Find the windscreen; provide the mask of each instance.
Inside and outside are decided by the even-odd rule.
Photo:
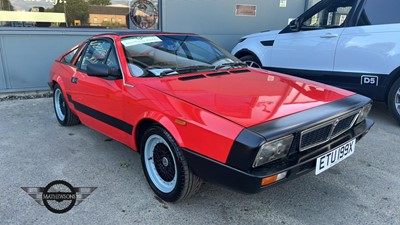
[[[242,64],[238,59],[223,49],[217,46],[211,42],[199,36],[187,35],[149,35],[147,36],[134,36],[123,38],[121,42],[124,48],[126,59],[129,65],[130,71],[133,76],[156,76],[180,74],[202,70],[212,70],[224,67],[224,65],[238,66]]]

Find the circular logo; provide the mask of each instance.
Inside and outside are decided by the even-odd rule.
[[[65,181],[61,180],[57,180],[48,184],[43,190],[42,199],[45,206],[48,210],[54,213],[63,213],[67,212],[72,209],[76,202],[76,192],[72,185]]]
[[[138,0],[134,2],[133,3],[130,10],[130,18],[132,22],[137,28],[142,29],[147,29],[151,28],[155,24],[158,19],[158,12],[157,8],[153,5],[153,3],[147,0]]]

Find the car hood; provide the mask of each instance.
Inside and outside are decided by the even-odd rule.
[[[247,35],[241,38],[254,38],[261,37],[265,39],[266,40],[275,40],[276,36],[280,33],[281,30],[273,30],[269,31],[266,31],[252,34],[248,35]]]
[[[245,69],[197,74],[175,76],[151,79],[147,80],[144,84],[149,87],[180,99],[246,127],[257,125],[269,121],[312,108],[353,95],[354,93],[337,88],[303,79],[273,72],[250,68]]]

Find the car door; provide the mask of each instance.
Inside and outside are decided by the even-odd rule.
[[[82,122],[87,125],[115,139],[124,143],[132,133],[132,126],[123,121],[124,114],[122,101],[123,95],[122,93],[124,88],[122,75],[119,77],[112,76],[106,77],[88,76],[87,72],[89,64],[102,64],[106,65],[113,70],[121,71],[112,39],[96,39],[90,41],[82,52],[77,63],[77,70],[71,80],[71,90],[68,98],[74,105]]]
[[[271,58],[271,67],[289,69],[287,72],[294,74],[291,70],[295,70],[297,75],[302,75],[302,72],[313,71],[333,71],[334,59],[336,47],[340,36],[343,31],[347,21],[349,13],[351,12],[357,0],[343,0],[333,1],[322,1],[308,10],[296,20],[292,22],[290,26],[281,31],[273,43]]]
[[[392,74],[400,65],[399,57],[400,53],[400,14],[398,11],[400,8],[400,1],[396,0],[387,0],[383,2],[380,0],[366,0],[359,14],[359,17],[355,26],[346,28],[339,40],[337,48],[334,67],[334,71],[345,75],[348,79],[337,79],[336,85],[360,93],[377,100],[385,100],[388,89],[393,81]]]

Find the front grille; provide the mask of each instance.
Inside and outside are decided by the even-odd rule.
[[[325,125],[320,128],[316,128],[316,129],[311,131],[307,133],[302,134],[301,142],[300,146],[302,150],[303,149],[313,145],[316,143],[322,143],[329,140],[329,137],[332,130],[333,124],[327,124],[329,125]]]
[[[308,129],[302,132],[301,131],[300,148],[300,152],[316,146],[320,144],[324,143],[342,134],[351,128],[354,124],[358,116],[359,112],[360,111],[356,111],[334,119],[327,122]]]
[[[336,137],[343,133],[352,127],[356,118],[358,114],[359,113],[355,113],[353,114],[348,116],[340,120],[336,126],[335,127],[332,134],[332,138]]]

